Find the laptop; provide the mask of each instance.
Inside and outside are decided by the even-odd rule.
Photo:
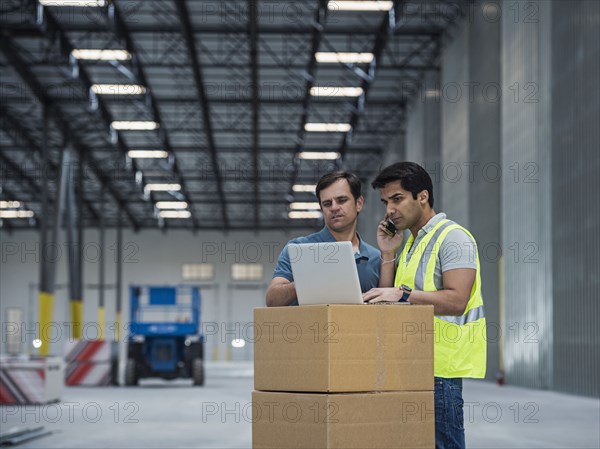
[[[337,242],[312,243],[300,244],[289,244],[288,249],[299,305],[324,304],[363,304],[362,294],[351,241]]]

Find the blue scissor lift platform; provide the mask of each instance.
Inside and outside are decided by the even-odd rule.
[[[188,286],[146,286],[130,286],[130,321],[127,352],[128,356],[125,369],[125,385],[137,385],[141,378],[158,377],[165,379],[192,378],[194,385],[204,385],[203,339],[200,333],[200,295],[198,287]]]

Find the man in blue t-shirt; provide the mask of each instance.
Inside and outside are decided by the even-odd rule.
[[[356,231],[358,215],[363,207],[364,199],[361,193],[361,182],[357,176],[348,172],[336,171],[324,175],[317,184],[316,193],[323,215],[325,226],[321,231],[307,236],[296,238],[288,242],[280,254],[271,283],[266,293],[266,300],[267,306],[279,306],[298,305],[295,287],[288,250],[288,244],[293,243],[310,243],[344,241],[352,241],[362,293],[378,286],[380,271],[380,251],[362,240]]]

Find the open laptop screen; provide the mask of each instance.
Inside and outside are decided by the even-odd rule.
[[[361,289],[351,241],[332,242],[297,244],[289,244],[288,249],[299,305],[318,304],[363,304]]]

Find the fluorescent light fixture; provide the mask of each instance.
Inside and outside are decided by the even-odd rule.
[[[295,192],[309,192],[314,193],[316,189],[316,185],[309,185],[295,184],[297,185],[293,185],[292,190]]]
[[[155,208],[162,209],[185,209],[189,206],[187,202],[179,201],[160,201],[155,204]]]
[[[191,212],[189,211],[180,211],[168,210],[164,210],[159,212],[159,216],[162,218],[190,218],[191,216]]]
[[[168,152],[163,150],[129,150],[128,153],[128,157],[133,159],[136,158],[168,158]]]
[[[289,205],[292,210],[319,210],[320,206],[318,202],[293,202]]]
[[[288,217],[292,219],[310,219],[321,218],[323,214],[319,211],[291,211],[288,213]]]
[[[145,87],[140,85],[134,84],[93,84],[91,88],[93,92],[99,95],[143,95],[146,91]]]
[[[8,209],[17,208],[21,207],[21,202],[19,201],[0,201],[0,209]]]
[[[341,157],[339,152],[300,152],[297,156],[298,158],[306,160],[335,160]]]
[[[357,97],[363,94],[363,89],[359,87],[349,87],[327,86],[322,86],[320,87],[311,87],[310,92],[310,96],[321,97]]]
[[[56,6],[63,7],[61,6],[80,7],[101,7],[106,6],[107,2],[104,0],[39,0],[39,3],[44,6]]]
[[[30,218],[34,216],[34,212],[30,210],[0,210],[0,218]]]
[[[74,49],[71,53],[72,56],[77,59],[82,60],[131,60],[131,55],[128,51],[124,50],[98,49]]]
[[[347,123],[306,123],[304,129],[308,132],[347,132],[351,130],[351,125]]]
[[[181,190],[181,188],[180,184],[167,184],[155,183],[151,183],[145,185],[144,189],[148,191],[177,191]]]
[[[348,64],[370,63],[374,57],[373,53],[342,52],[317,52],[315,55],[316,61],[322,63],[350,63]]]
[[[116,130],[153,130],[158,129],[160,125],[156,122],[152,121],[114,121],[111,123],[111,127]]]
[[[393,6],[393,1],[346,1],[330,0],[328,3],[328,9],[336,11],[389,11]]]

